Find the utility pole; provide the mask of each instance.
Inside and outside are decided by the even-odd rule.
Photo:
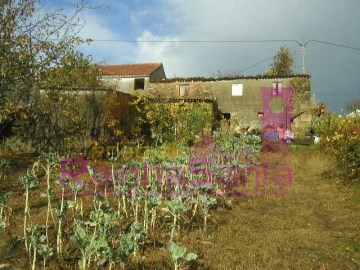
[[[306,41],[305,43],[304,37],[301,42],[299,41],[296,42],[300,45],[299,46],[303,47],[302,48],[302,69],[304,75],[305,73],[305,63],[306,51],[306,47],[309,42],[310,41]]]
[[[303,68],[302,66],[303,74],[305,74],[305,61],[306,51],[306,47],[303,43],[302,48],[302,60]]]

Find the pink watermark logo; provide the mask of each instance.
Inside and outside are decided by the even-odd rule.
[[[263,110],[261,118],[263,137],[264,141],[284,141],[290,143],[294,138],[292,131],[292,101],[293,89],[290,87],[283,87],[282,83],[276,80],[271,88],[267,87],[261,89],[262,99],[263,102],[262,105]]]
[[[265,164],[259,167],[216,166],[215,159],[207,158],[192,158],[187,166],[171,166],[167,167],[157,166],[149,166],[147,162],[143,162],[140,167],[132,166],[128,166],[120,168],[100,167],[90,167],[85,159],[77,158],[62,158],[60,161],[60,176],[62,185],[66,185],[71,181],[83,189],[86,194],[94,194],[93,190],[99,191],[100,187],[106,187],[108,192],[120,186],[123,187],[123,192],[130,192],[135,187],[141,187],[145,190],[150,186],[153,188],[148,192],[153,192],[160,189],[162,186],[166,186],[167,193],[162,195],[172,194],[180,188],[184,192],[189,193],[202,188],[208,193],[211,192],[221,195],[238,195],[265,194],[272,186],[274,195],[278,195],[280,189],[283,194],[288,193],[283,189],[292,185],[292,170],[288,167],[280,167],[270,168]],[[90,175],[91,181],[84,181],[85,177]],[[252,189],[247,188],[250,182]],[[150,172],[152,176],[150,180]]]

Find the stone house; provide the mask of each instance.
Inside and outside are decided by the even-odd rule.
[[[100,73],[102,76],[101,80],[103,81],[104,86],[124,93],[133,94],[147,91],[149,87],[149,80],[161,80],[166,79],[164,68],[162,63],[144,63],[142,64],[133,64],[111,65],[99,65]]]
[[[280,114],[284,109],[288,107],[287,102],[283,102],[285,97],[284,93],[292,88],[291,111],[284,123],[286,126],[291,119],[294,132],[302,133],[306,130],[310,123],[311,118],[310,107],[311,109],[310,91],[310,87],[299,87],[298,81],[304,81],[306,85],[310,86],[310,77],[307,75],[297,75],[286,77],[280,79],[261,75],[261,76],[236,77],[220,78],[178,78],[162,80],[151,80],[147,94],[160,98],[183,99],[187,100],[192,99],[213,99],[216,103],[219,117],[230,119],[238,123],[240,128],[248,127],[252,126],[258,129],[262,128],[262,117],[266,116],[272,113],[275,115]],[[283,93],[270,99],[270,103],[268,97],[265,99],[264,93],[269,90],[270,96],[274,87],[283,89]],[[298,89],[293,89],[295,84]]]

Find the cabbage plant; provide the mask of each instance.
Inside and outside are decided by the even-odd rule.
[[[197,259],[197,254],[193,253],[188,253],[186,247],[178,245],[171,241],[168,244],[167,248],[171,256],[174,266],[174,270],[179,270],[183,268],[187,262],[193,261]]]
[[[38,187],[38,179],[36,175],[32,173],[27,172],[26,174],[19,178],[19,179],[22,184],[25,191],[25,201],[23,229],[24,235],[25,248],[29,253],[28,243],[29,245],[29,240],[27,232],[27,223],[30,216],[29,195],[29,191],[37,187]]]
[[[179,226],[178,222],[180,218],[180,215],[188,210],[188,208],[182,200],[178,198],[175,198],[170,201],[168,201],[166,202],[167,206],[166,210],[170,212],[171,213],[173,217],[173,221],[171,233],[171,241],[174,237],[176,227],[180,227]]]

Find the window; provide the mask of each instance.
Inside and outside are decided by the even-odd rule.
[[[242,96],[243,94],[243,84],[232,84],[232,96]]]
[[[135,79],[134,84],[134,90],[144,90],[145,88],[145,79],[143,78],[139,79]]]
[[[180,97],[185,96],[187,96],[188,95],[189,85],[180,85],[179,90],[179,95]]]

